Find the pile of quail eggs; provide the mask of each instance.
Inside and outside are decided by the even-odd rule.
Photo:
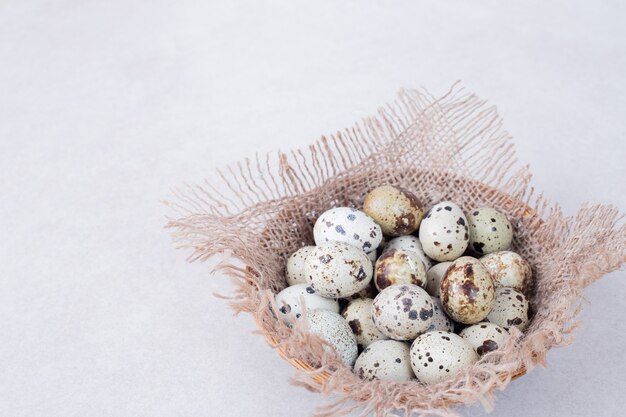
[[[386,185],[371,190],[365,198],[362,210],[348,207],[332,208],[319,216],[313,230],[315,246],[303,246],[288,258],[286,272],[288,287],[276,295],[276,304],[282,318],[289,324],[306,316],[309,330],[323,338],[362,379],[405,381],[415,379],[424,384],[434,384],[452,377],[460,370],[477,361],[480,356],[500,348],[512,326],[524,331],[529,323],[528,293],[532,285],[531,267],[519,254],[507,250],[513,239],[513,227],[505,215],[494,208],[480,207],[465,214],[459,206],[447,200],[437,203],[426,211],[414,194],[403,188]]]

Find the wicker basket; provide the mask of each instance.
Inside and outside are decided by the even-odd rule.
[[[438,100],[423,90],[401,91],[396,102],[380,110],[378,115],[300,150],[247,160],[218,172],[217,180],[177,192],[177,200],[169,204],[177,211],[169,223],[178,246],[192,250],[191,260],[206,260],[219,253],[231,253],[216,269],[233,278],[237,288],[230,300],[235,311],[251,313],[269,344],[299,371],[292,381],[311,390],[338,395],[338,400],[318,412],[319,417],[345,415],[360,405],[364,413],[375,412],[378,417],[394,410],[456,416],[454,406],[479,401],[489,407],[495,391],[544,362],[547,351],[570,342],[584,287],[609,272],[620,267],[626,258],[626,226],[620,223],[619,210],[610,206],[583,206],[575,217],[564,216],[558,206],[537,195],[529,185],[531,176],[527,167],[516,167],[512,144],[494,107],[456,86]],[[366,192],[381,184],[400,185],[414,192],[426,206],[447,198],[465,210],[488,205],[506,213],[516,230],[512,248],[531,262],[536,283],[529,300],[534,316],[525,334],[513,331],[508,343],[448,381],[427,388],[415,382],[361,381],[333,355],[325,353],[322,342],[300,325],[290,328],[274,316],[274,294],[285,287],[284,268],[287,257],[301,245],[312,243],[312,225],[319,214],[332,206],[361,206]]]

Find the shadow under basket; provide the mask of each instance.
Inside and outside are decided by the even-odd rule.
[[[302,149],[245,160],[216,173],[214,181],[176,191],[176,199],[168,204],[175,212],[168,224],[178,246],[192,251],[190,261],[204,261],[220,253],[230,255],[214,269],[234,278],[235,294],[229,298],[235,311],[251,313],[270,345],[298,370],[291,381],[312,391],[333,395],[331,402],[317,410],[316,416],[340,416],[355,412],[375,416],[423,414],[447,416],[458,415],[454,407],[479,401],[488,408],[492,406],[493,392],[545,362],[548,350],[571,342],[584,287],[622,265],[626,257],[626,228],[616,207],[585,204],[575,216],[565,216],[557,205],[548,201],[529,186],[531,175],[527,167],[517,165],[511,142],[494,107],[456,86],[438,99],[423,90],[403,90],[392,104],[380,109],[377,115]],[[506,344],[445,382],[427,387],[416,381],[364,381],[357,377],[319,338],[307,332],[304,319],[291,329],[275,317],[274,295],[286,286],[285,267],[287,257],[301,246],[313,243],[312,228],[317,217],[329,208],[340,206],[360,207],[370,189],[383,184],[399,185],[412,191],[426,207],[443,200],[452,200],[466,212],[481,207],[493,207],[507,214],[515,230],[512,248],[532,264],[535,284],[530,296],[532,320],[524,335],[514,328]]]

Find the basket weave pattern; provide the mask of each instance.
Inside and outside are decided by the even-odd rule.
[[[490,408],[495,389],[502,389],[514,378],[545,362],[547,350],[570,343],[585,286],[622,265],[626,257],[626,228],[616,207],[586,204],[571,218],[529,186],[531,175],[527,166],[518,166],[510,139],[494,106],[456,86],[438,99],[423,90],[402,90],[394,102],[380,109],[377,115],[302,149],[245,160],[218,172],[211,181],[177,191],[171,206],[175,212],[168,224],[179,247],[191,250],[190,261],[203,261],[221,253],[229,255],[215,269],[234,278],[235,294],[229,298],[235,311],[251,313],[269,343],[298,369],[291,381],[313,391],[336,394],[334,402],[317,410],[317,416],[338,416],[358,410],[384,417],[389,411],[447,416],[455,415],[454,406],[479,401]],[[524,335],[514,330],[503,348],[482,357],[479,362],[447,381],[430,387],[415,382],[363,381],[351,372],[334,353],[324,349],[326,343],[307,332],[304,319],[291,329],[273,315],[274,294],[286,286],[284,271],[287,256],[304,244],[312,244],[312,225],[319,214],[335,205],[360,207],[368,190],[383,184],[399,185],[412,190],[426,207],[444,199],[455,201],[464,211],[487,205],[505,212],[515,227],[513,249],[531,262],[536,283],[530,301],[534,319]]]

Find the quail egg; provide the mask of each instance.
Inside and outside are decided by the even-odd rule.
[[[330,242],[340,242],[351,245],[363,250],[366,254],[375,250],[381,242],[383,236],[380,226],[375,223],[373,219],[363,212],[354,208],[346,207],[337,207],[322,213],[315,223],[313,231],[314,238],[316,245],[320,245]]]
[[[426,255],[431,258],[440,262],[453,260],[459,257],[463,254],[467,247],[469,239],[469,231],[466,218],[462,210],[455,204],[448,201],[444,201],[433,206],[426,214],[421,224],[419,231],[419,239]]]
[[[330,344],[336,351],[347,366],[352,367],[358,355],[358,349],[355,337],[346,321],[339,314],[326,310],[315,310],[306,314],[310,332],[317,335]]]
[[[349,296],[366,288],[372,279],[373,271],[372,263],[363,251],[353,246],[338,242],[332,242],[316,246],[307,257],[305,263],[305,269],[307,276],[307,283],[313,287],[321,296],[331,298],[341,298]]]
[[[440,285],[443,278],[447,269],[453,262],[441,262],[431,267],[427,272],[427,281],[426,290],[431,296],[438,297],[440,296]]]
[[[470,233],[469,248],[479,255],[505,250],[510,246],[513,238],[513,227],[505,215],[493,208],[483,207],[475,210],[467,217]]]
[[[397,249],[386,249],[376,262],[374,270],[374,283],[379,291],[393,284],[413,284],[422,287],[426,287],[426,272],[422,262],[415,252],[408,251]]]
[[[431,324],[427,330],[428,332],[433,331],[441,331],[454,332],[454,323],[446,314],[439,298],[430,296],[433,304],[434,312]]]
[[[381,340],[374,342],[364,349],[357,359],[354,366],[354,372],[361,378],[365,380],[371,380],[376,379],[380,380],[407,381],[414,378],[414,374],[411,366],[409,345],[403,342],[392,340]]]
[[[286,268],[286,277],[288,285],[302,284],[307,282],[306,281],[305,262],[306,258],[311,251],[315,246],[304,246],[296,251],[288,258]]]
[[[301,300],[304,300],[307,310],[323,309],[339,313],[339,304],[336,300],[323,297],[317,294],[313,288],[307,284],[298,284],[287,287],[278,293],[275,297],[277,308],[287,322],[290,315],[294,316],[297,319],[301,317],[303,308]]]
[[[424,209],[414,194],[404,188],[388,185],[384,185],[376,188],[369,192],[364,200],[363,207],[364,212],[374,219],[380,225],[384,235],[393,236],[408,235],[418,229],[424,213]]]
[[[467,327],[460,332],[460,336],[469,342],[476,351],[479,356],[490,352],[496,350],[503,345],[509,333],[503,328],[493,323],[483,322]]]
[[[427,257],[423,250],[422,246],[418,238],[412,235],[406,236],[401,236],[390,240],[385,247],[385,250],[392,249],[398,249],[415,252],[423,262],[426,270],[432,267],[434,264],[433,260]]]
[[[480,258],[481,263],[485,266],[490,273],[496,287],[511,287],[516,289],[527,295],[532,285],[532,271],[528,262],[515,252],[507,251],[501,251],[488,254]]]
[[[479,358],[472,346],[463,338],[453,333],[440,331],[435,331],[423,334],[417,337],[410,348],[411,364],[418,381],[429,385],[439,383],[455,376],[455,374],[464,368],[471,365],[476,362]]]
[[[377,328],[386,336],[396,340],[409,340],[426,331],[432,322],[434,308],[430,296],[420,287],[410,284],[396,284],[386,288],[376,296],[372,305],[372,318]]]
[[[482,321],[492,309],[495,299],[494,286],[490,275],[486,268],[475,258],[466,256],[458,259],[449,266],[440,285],[440,296],[445,312],[454,320],[466,324],[473,324]]]
[[[508,330],[515,325],[520,331],[524,331],[527,327],[529,323],[529,319],[528,315],[529,305],[528,301],[523,293],[513,288],[505,287],[501,287],[495,289],[495,303],[491,311],[486,318],[487,321],[498,325]]]
[[[355,335],[357,344],[362,348],[369,346],[374,341],[387,339],[387,337],[379,331],[373,321],[371,312],[374,299],[366,298],[352,300],[343,311],[342,315],[352,330]]]

